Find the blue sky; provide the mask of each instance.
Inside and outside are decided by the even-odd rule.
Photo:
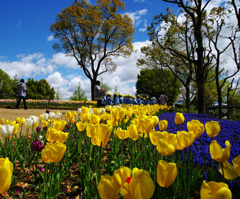
[[[69,99],[79,82],[86,93],[87,96],[90,100],[90,82],[81,71],[73,58],[67,57],[62,53],[57,52],[52,49],[52,45],[57,41],[53,39],[50,29],[51,24],[54,23],[57,15],[63,9],[69,6],[75,0],[10,0],[6,1],[0,0],[0,23],[1,27],[0,36],[0,68],[9,74],[13,78],[16,74],[19,79],[23,78],[26,80],[30,78],[37,80],[46,79],[53,88],[60,91],[63,99]],[[136,90],[135,85],[140,69],[136,67],[136,60],[141,56],[139,51],[142,46],[146,45],[148,38],[146,26],[150,24],[154,15],[161,12],[165,12],[167,7],[171,5],[159,0],[129,0],[125,2],[125,12],[133,19],[135,31],[133,44],[136,51],[130,58],[120,58],[116,59],[117,69],[115,73],[106,73],[101,76],[103,83],[107,84],[112,90],[116,87],[118,92],[124,94],[130,94],[134,95]],[[126,72],[131,65],[131,71]],[[89,3],[95,4],[93,0]]]
[[[26,81],[29,77],[37,80],[46,79],[53,88],[60,91],[63,99],[69,99],[79,82],[90,100],[90,82],[79,68],[74,58],[67,57],[62,53],[57,52],[52,49],[52,45],[57,41],[53,39],[50,29],[51,24],[54,23],[57,15],[63,9],[69,6],[75,0],[0,0],[0,24],[1,28],[0,35],[0,68],[12,77],[18,74],[18,78],[24,78]],[[117,70],[112,73],[106,73],[101,76],[103,82],[111,88],[113,93],[115,86],[118,92],[124,94],[130,94],[134,95],[136,91],[135,84],[140,70],[136,65],[136,60],[141,57],[140,48],[148,44],[148,38],[146,26],[150,24],[154,16],[166,11],[167,7],[171,7],[175,11],[179,9],[171,4],[158,0],[123,0],[125,3],[125,12],[133,19],[135,31],[133,44],[135,51],[129,58],[124,58],[120,57],[114,60],[117,65]],[[89,0],[90,3],[95,4],[93,0]]]

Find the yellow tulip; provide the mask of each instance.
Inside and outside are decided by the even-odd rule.
[[[157,143],[157,151],[163,156],[171,156],[176,150],[175,146],[173,144],[169,143],[168,143],[164,140],[159,140]]]
[[[216,137],[220,131],[221,128],[218,122],[216,121],[211,121],[206,123],[205,124],[206,132],[210,138]]]
[[[129,138],[130,138],[135,141],[138,140],[139,136],[138,134],[137,127],[136,125],[132,125],[132,124],[128,126],[127,129]]]
[[[161,131],[165,131],[167,129],[168,125],[168,121],[166,120],[161,120],[159,123],[159,128]]]
[[[124,199],[129,198],[135,198],[150,199],[154,193],[155,189],[155,185],[148,172],[144,170],[136,168],[135,167],[132,171],[132,176],[121,188],[121,195],[122,195]]]
[[[91,115],[90,113],[84,113],[86,114],[81,114],[80,118],[82,122],[88,122],[89,118]]]
[[[119,127],[116,129],[115,128],[114,134],[115,136],[122,140],[128,138],[128,134],[127,130],[124,130]]]
[[[148,133],[152,130],[154,126],[154,121],[155,123],[154,119],[151,118],[146,116],[142,116],[139,121],[138,126],[138,131],[144,133]]]
[[[87,107],[82,106],[81,109],[82,107],[82,114],[86,114],[90,113],[90,109]]]
[[[9,160],[8,158],[0,158],[0,177],[1,175],[0,180],[0,194],[5,195],[6,193],[9,189],[11,184],[12,178],[13,169],[13,165]]]
[[[236,157],[232,160],[233,165],[235,170],[239,177],[240,175],[240,155]]]
[[[123,186],[127,179],[131,176],[131,172],[130,168],[123,166],[117,170],[114,171],[113,176],[113,180],[118,187],[119,187]]]
[[[41,153],[41,156],[42,160],[46,163],[53,162],[57,162],[61,161],[63,157],[66,150],[66,146],[63,144],[59,142],[51,143],[49,143],[47,142]]]
[[[58,130],[63,131],[66,125],[66,121],[62,120],[54,120],[53,123],[53,128],[57,129]]]
[[[125,109],[124,109],[120,107],[116,107],[118,108],[114,108],[111,110],[111,114],[114,119],[118,122],[122,121],[125,117],[126,114]]]
[[[152,130],[149,134],[151,143],[156,146],[157,146],[157,142],[161,139],[165,139],[167,132],[166,131],[160,132],[161,131]]]
[[[113,178],[114,177],[107,175],[103,175],[105,176],[101,176],[100,181],[97,188],[98,190],[99,195],[101,199],[113,199],[117,198],[118,194],[119,196],[120,188],[114,183]]]
[[[217,142],[216,140],[213,140],[210,145],[210,150],[211,158],[218,162],[225,162],[229,159],[230,155],[231,145],[229,141],[227,140],[225,143],[225,144],[227,147],[223,149],[222,148]]]
[[[194,120],[187,122],[187,127],[188,131],[193,131],[195,135],[195,138],[199,138],[204,131],[205,129],[203,124],[198,120]]]
[[[84,123],[80,121],[76,123],[76,125],[78,129],[78,131],[82,132],[83,131],[84,131],[87,125]]]
[[[90,137],[90,138],[95,136],[98,125],[90,124],[88,124],[86,128],[86,132],[88,137]]]
[[[19,124],[14,121],[15,122],[11,122],[10,125],[14,126],[13,133],[13,135],[16,135],[18,133],[19,125]]]
[[[153,120],[153,127],[155,127],[159,122],[159,118],[156,116],[149,116],[150,119]]]
[[[230,163],[226,161],[226,162],[219,163],[219,172],[223,175],[225,179],[229,180],[233,180],[238,177],[238,175],[235,169]]]
[[[227,184],[221,182],[219,183],[213,181],[207,182],[204,180],[201,187],[200,193],[201,199],[232,199],[232,194]]]
[[[4,124],[4,118],[1,118],[0,120],[0,124]]]
[[[182,124],[185,120],[185,118],[183,114],[178,112],[177,112],[175,116],[175,123],[178,125]]]
[[[49,124],[49,122],[45,120],[42,120],[42,125],[43,127],[47,127]]]
[[[106,145],[109,140],[110,134],[111,136],[112,129],[113,127],[109,125],[105,124],[100,124],[96,126],[98,127],[97,128],[95,132],[95,136],[94,134],[92,138],[91,136],[91,143],[94,145],[102,146],[102,147],[106,146]]]
[[[172,185],[175,179],[176,179],[177,173],[177,168],[176,163],[167,163],[167,162],[163,160],[159,160],[158,162],[157,169],[157,181],[160,186],[163,187],[167,188]]]
[[[63,143],[68,137],[68,133],[65,133],[61,131],[54,128],[48,128],[46,136],[46,138],[49,142],[53,142],[57,141]]]
[[[193,143],[195,139],[195,135],[194,134],[192,131],[188,132],[184,131],[177,131],[177,136],[176,134],[177,142],[177,150],[182,150],[187,147],[189,147]]]
[[[23,117],[21,117],[19,124],[21,126],[25,124],[25,118]]]
[[[91,115],[89,118],[89,123],[94,124],[98,124],[100,122],[101,118],[97,115]]]

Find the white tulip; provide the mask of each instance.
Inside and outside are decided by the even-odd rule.
[[[81,114],[82,112],[82,108],[78,108],[78,113]]]
[[[94,113],[93,109],[91,107],[90,109],[90,114],[93,115]]]
[[[50,112],[49,115],[49,119],[55,119],[56,115],[54,112]]]
[[[33,125],[34,125],[38,122],[39,118],[40,117],[34,116],[29,116],[29,118],[33,120]]]
[[[41,135],[39,135],[39,140],[42,140],[43,136]]]
[[[10,125],[2,125],[0,128],[2,137],[4,138],[8,138],[12,135],[14,128],[14,126]]]
[[[49,114],[47,113],[43,113],[42,116],[42,120],[43,120],[47,121],[49,117]]]
[[[55,118],[58,119],[60,119],[62,117],[62,113],[56,113],[56,114]]]
[[[31,128],[33,125],[33,120],[31,118],[27,118],[26,120],[25,118],[25,124],[26,128]]]

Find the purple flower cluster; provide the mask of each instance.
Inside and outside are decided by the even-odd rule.
[[[36,140],[34,141],[33,141],[32,145],[33,151],[35,151],[39,152],[45,147],[43,146],[41,141]]]
[[[228,161],[232,164],[232,159],[239,155],[240,155],[240,121],[221,120],[216,118],[216,117],[211,115],[203,114],[184,113],[185,121],[181,125],[177,126],[174,121],[175,117],[175,112],[162,113],[164,114],[159,115],[159,120],[168,120],[168,128],[165,130],[170,133],[177,133],[177,131],[187,131],[187,122],[193,120],[199,120],[203,124],[210,121],[216,121],[220,124],[221,128],[219,133],[213,140],[217,140],[218,143],[225,149],[225,141],[228,140],[231,144],[231,148],[230,157]],[[206,130],[199,138],[195,140],[192,146],[192,150],[194,153],[194,164],[200,166],[210,166],[212,161],[214,163],[213,167],[218,169],[218,163],[212,160],[209,150],[209,146],[212,141],[208,136]],[[237,184],[232,181],[232,187],[237,186],[240,188],[240,183]],[[181,158],[183,159],[183,153],[184,152],[180,151]],[[158,124],[154,129],[159,130]],[[188,154],[190,147],[186,148]]]
[[[218,141],[217,142],[224,148],[226,147],[224,141],[229,140],[231,144],[231,154],[229,160],[230,163],[234,157],[240,155],[240,121],[220,120],[216,118],[217,117],[211,115],[203,114],[184,113],[185,120],[181,125],[177,126],[174,121],[175,117],[175,113],[171,112],[167,112],[169,113],[164,113],[159,116],[159,120],[167,120],[168,122],[168,128],[165,130],[170,133],[177,133],[177,130],[182,131],[187,131],[187,122],[193,120],[198,120],[205,125],[205,123],[211,121],[218,121],[221,127],[220,133],[214,138],[213,139]],[[209,150],[209,146],[212,140],[208,136],[205,131],[199,138],[195,140],[192,146],[192,150],[194,151],[195,155],[195,163],[201,165],[207,165],[211,162],[211,158]],[[159,130],[159,126],[156,126],[155,130]],[[189,147],[185,150],[189,151]]]

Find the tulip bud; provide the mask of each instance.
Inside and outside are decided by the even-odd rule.
[[[227,140],[225,143],[225,144],[227,147],[223,149],[222,148],[217,142],[216,140],[213,140],[210,145],[210,150],[211,158],[218,162],[225,162],[229,159],[230,155],[231,145],[229,141]]]
[[[175,122],[178,126],[179,125],[183,123],[185,119],[183,114],[182,113],[178,113],[178,111],[175,116]]]
[[[11,184],[13,169],[13,165],[9,160],[8,158],[0,158],[0,174],[1,178],[0,183],[0,194],[6,194],[6,193],[9,189]]]
[[[41,156],[42,160],[46,163],[53,162],[57,162],[61,161],[63,157],[66,150],[66,146],[63,144],[59,142],[54,142],[56,143],[46,143],[46,145],[43,150],[42,149]]]
[[[107,175],[103,176],[101,176],[100,181],[97,188],[98,190],[99,195],[101,199],[110,199],[117,198],[118,194],[119,196],[120,188],[114,183],[113,178],[114,177]]]
[[[159,123],[159,128],[161,131],[165,131],[167,129],[168,125],[168,121],[166,120],[161,120]]]
[[[175,179],[176,179],[177,173],[177,168],[176,163],[167,163],[167,162],[163,160],[159,160],[157,167],[157,181],[160,186],[163,187],[167,188],[172,185]]]
[[[201,199],[213,199],[211,198],[218,199],[222,198],[227,199],[232,199],[232,194],[227,184],[223,183],[218,183],[213,181],[207,182],[204,180],[201,187],[200,193]]]
[[[220,131],[221,128],[218,122],[216,121],[213,121],[205,123],[206,132],[210,138],[216,137]]]

